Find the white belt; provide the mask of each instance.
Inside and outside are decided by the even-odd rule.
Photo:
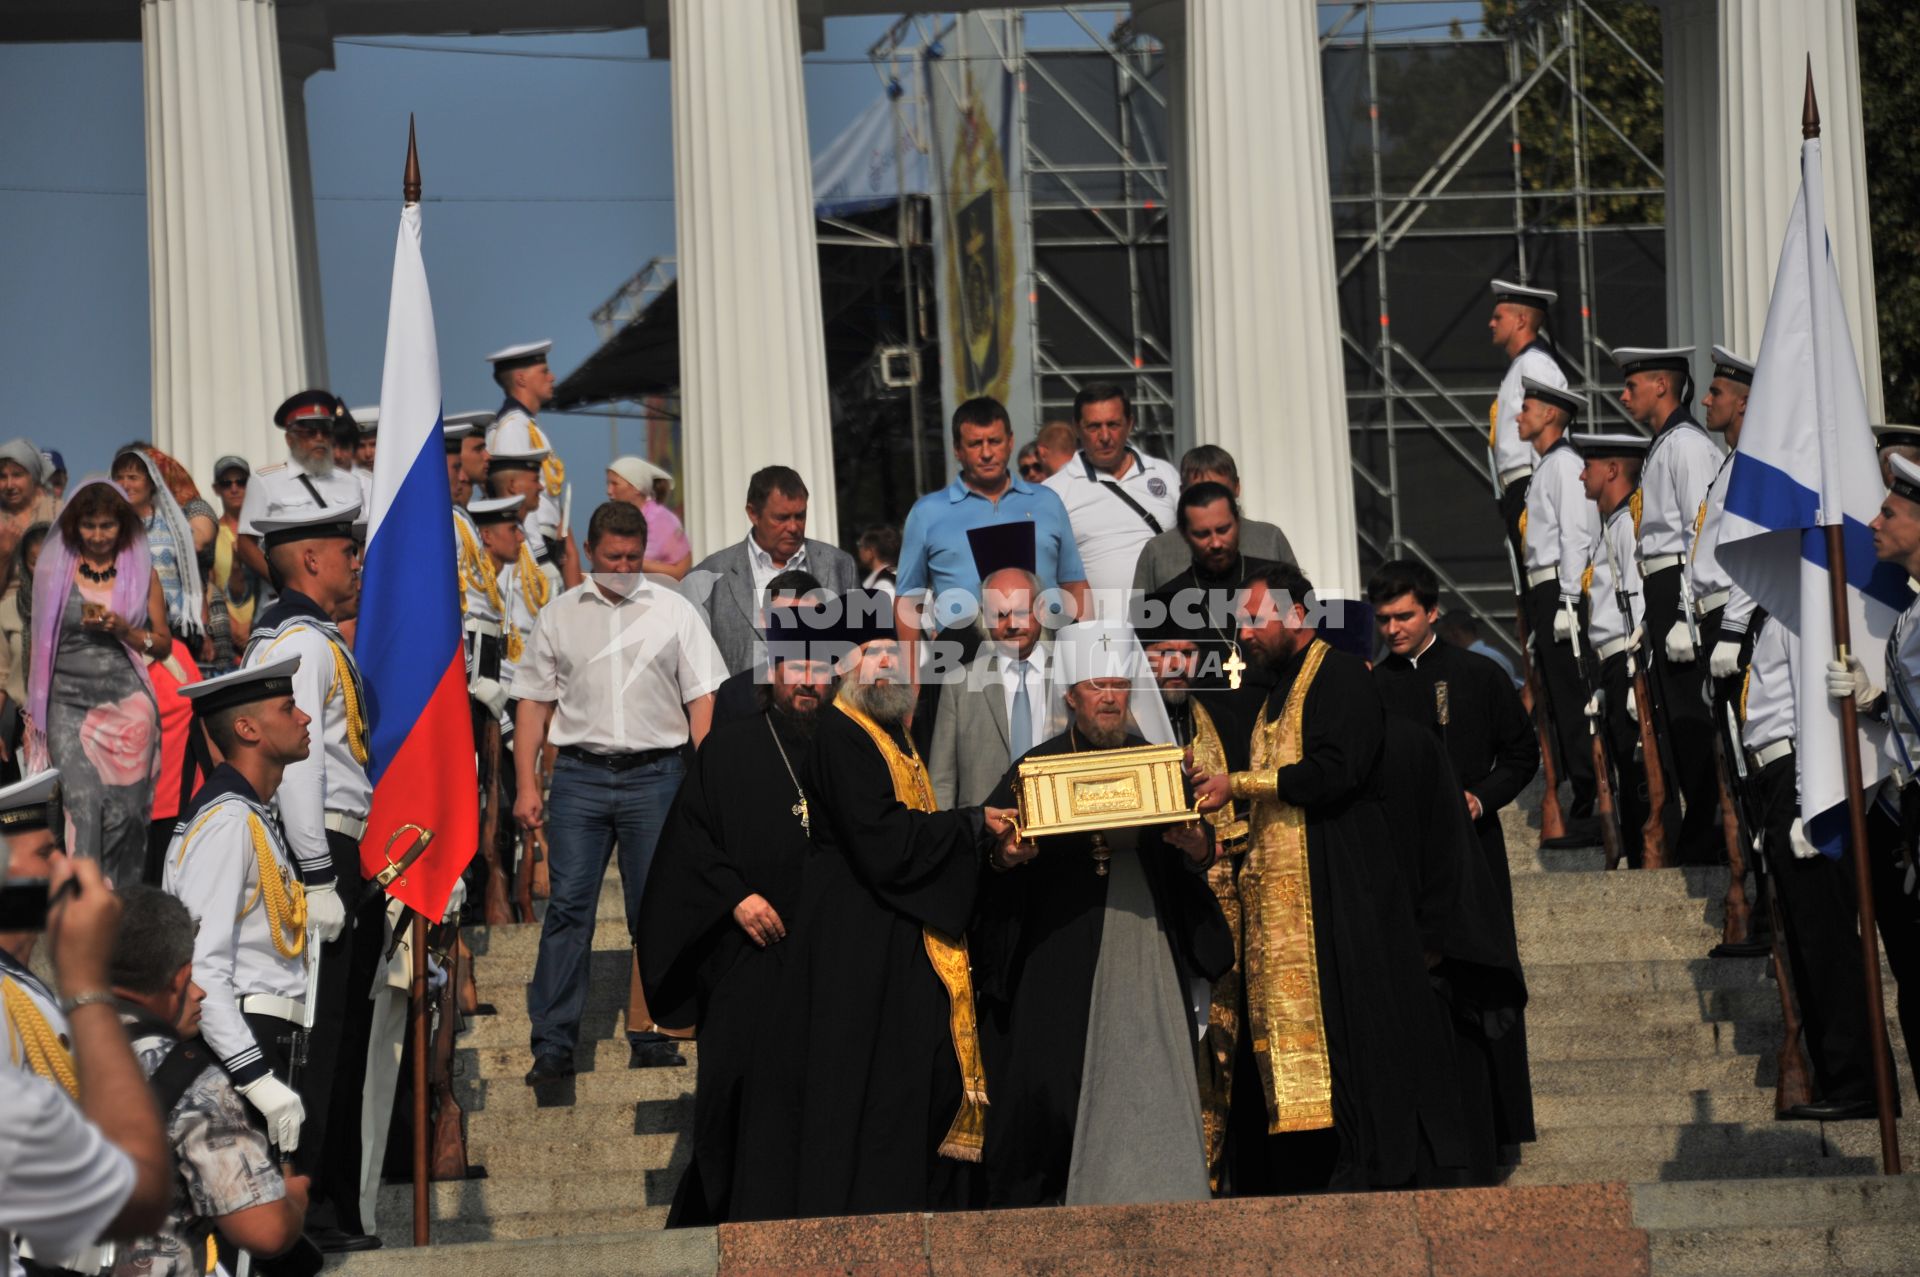
[[[1642,561],[1642,570],[1644,574],[1650,575],[1678,565],[1683,561],[1684,556],[1679,553],[1651,556]]]
[[[1526,581],[1529,588],[1557,579],[1558,567],[1557,563],[1529,571],[1526,576]]]
[[[1628,650],[1630,637],[1624,636],[1598,645],[1596,649],[1596,658],[1603,661]]]
[[[1499,478],[1502,487],[1504,488],[1521,478],[1529,476],[1533,473],[1534,469],[1533,465],[1525,465],[1500,472]]]
[[[334,811],[329,811],[325,813],[324,828],[357,840],[363,836],[367,827],[367,818]]]
[[[271,1016],[298,1025],[304,1022],[304,1011],[302,1002],[297,999],[268,994],[251,994],[240,997],[238,1005],[242,1013]]]
[[[465,632],[488,637],[499,637],[503,631],[498,623],[469,617],[464,623]]]
[[[1763,769],[1772,763],[1792,754],[1794,750],[1794,741],[1791,737],[1778,740],[1754,750],[1748,750],[1750,768],[1756,771]]]
[[[1731,592],[1730,588],[1716,591],[1695,600],[1694,607],[1697,617],[1704,618],[1715,610],[1721,608],[1728,602]]]

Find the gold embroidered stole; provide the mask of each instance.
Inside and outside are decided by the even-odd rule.
[[[1245,913],[1243,962],[1253,1045],[1268,1109],[1270,1134],[1332,1128],[1331,1074],[1320,989],[1309,873],[1306,818],[1303,809],[1277,799],[1260,799],[1250,805],[1251,846],[1238,885]],[[1278,722],[1269,724],[1264,706],[1251,738],[1250,768],[1259,774],[1298,763],[1303,755],[1304,701],[1329,648],[1315,639],[1289,693]]]
[[[1242,908],[1235,877],[1236,867],[1230,855],[1223,854],[1207,873],[1208,884],[1220,904],[1230,931],[1235,959],[1232,967],[1211,985],[1210,1004],[1198,1064],[1204,1151],[1211,1187],[1220,1190],[1227,1119],[1230,1104],[1235,1045],[1240,1027]],[[1198,701],[1188,700],[1192,723],[1191,747],[1196,766],[1210,774],[1225,774],[1230,770],[1218,728]],[[1246,837],[1249,824],[1232,799],[1205,818],[1214,825],[1216,841],[1223,848]]]
[[[923,943],[932,968],[947,990],[950,1006],[950,1029],[963,1087],[962,1103],[939,1149],[940,1156],[977,1163],[982,1157],[987,1092],[979,1041],[966,937],[950,937],[930,926],[923,926]],[[897,799],[915,812],[933,812],[936,806],[928,771],[909,741],[908,751],[902,752],[888,733],[869,717],[841,700],[835,706],[865,730],[887,763]]]

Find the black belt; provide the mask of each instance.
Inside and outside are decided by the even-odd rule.
[[[622,753],[597,753],[577,746],[570,745],[557,747],[557,756],[616,772],[623,772],[647,765],[679,754],[679,747],[673,747]]]

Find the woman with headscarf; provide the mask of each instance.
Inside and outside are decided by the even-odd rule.
[[[659,491],[658,483],[663,480],[671,487],[671,477],[663,470],[638,456],[622,456],[610,463],[607,472],[607,495],[609,500],[624,502],[640,509],[646,520],[648,531],[643,572],[661,574],[678,580],[684,577],[692,565],[692,549],[679,517],[656,498]]]
[[[165,601],[138,515],[118,486],[97,477],[80,484],[45,542],[33,572],[27,693],[26,765],[36,771],[52,765],[62,771],[69,854],[96,858],[107,876],[120,884],[140,880],[160,746],[158,708],[146,662],[165,659],[173,648]]]
[[[6,588],[0,595],[0,782],[11,783],[20,779],[19,756],[23,735],[27,664],[25,652],[25,632],[34,566],[51,524],[45,521],[32,523],[23,533],[15,549]]]
[[[204,528],[197,528],[168,483],[165,470],[152,448],[134,443],[117,452],[111,468],[112,480],[125,495],[144,529],[150,561],[164,599],[169,630],[197,649],[206,641],[206,611],[198,557],[201,544],[211,545],[217,528],[211,508],[199,501]]]

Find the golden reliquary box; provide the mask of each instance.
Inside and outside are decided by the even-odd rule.
[[[1151,745],[1127,748],[1030,757],[1019,764],[1016,797],[1022,838],[1191,821],[1197,816],[1187,802],[1182,772],[1183,749],[1175,745]]]

